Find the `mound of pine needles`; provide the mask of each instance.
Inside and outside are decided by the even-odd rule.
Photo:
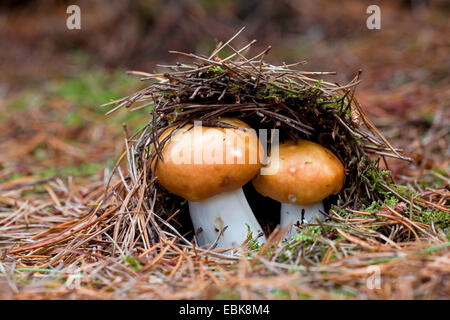
[[[271,47],[249,58],[244,55],[255,41],[237,50],[229,43],[238,36],[240,31],[226,43],[220,43],[209,57],[179,52],[172,52],[192,58],[192,64],[179,64],[171,66],[163,66],[168,72],[153,74],[133,72],[144,76],[143,81],[150,81],[151,85],[133,95],[111,103],[116,105],[109,113],[123,107],[135,109],[152,107],[149,123],[129,140],[128,167],[134,181],[138,181],[144,176],[149,183],[144,198],[149,199],[155,194],[154,201],[149,203],[160,216],[171,216],[183,200],[166,193],[155,181],[149,165],[156,157],[160,158],[162,148],[169,137],[160,142],[159,135],[170,127],[180,127],[199,120],[205,125],[214,127],[223,125],[216,119],[222,116],[239,118],[256,129],[279,129],[281,139],[306,139],[315,141],[332,150],[346,167],[346,184],[338,199],[332,196],[331,201],[339,209],[360,209],[376,201],[384,202],[391,194],[404,201],[409,201],[396,191],[388,171],[379,169],[379,162],[389,156],[407,161],[411,159],[401,155],[383,136],[370,121],[354,96],[354,91],[359,81],[359,75],[345,86],[313,78],[319,75],[329,75],[333,72],[306,72],[298,69],[304,62],[274,66],[263,61]],[[221,59],[221,50],[226,49],[232,50],[233,54]],[[268,208],[264,203],[260,208]]]

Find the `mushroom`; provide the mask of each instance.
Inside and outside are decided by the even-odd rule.
[[[324,210],[322,200],[333,194],[337,194],[343,187],[345,175],[344,167],[338,158],[328,149],[316,143],[306,140],[298,140],[297,143],[289,141],[279,146],[279,157],[271,160],[277,162],[278,170],[276,174],[270,175],[258,175],[253,181],[254,188],[261,194],[281,202],[280,221],[281,228],[290,227],[284,239],[288,239],[297,233],[293,225],[297,223],[313,223],[316,217],[321,218],[320,210]]]
[[[237,246],[247,239],[249,230],[255,236],[262,232],[262,228],[255,217],[245,197],[242,186],[254,178],[261,166],[262,146],[255,131],[243,121],[232,118],[223,118],[218,120],[221,127],[208,127],[189,124],[175,131],[171,128],[165,131],[161,136],[160,141],[171,134],[162,151],[163,161],[157,161],[155,172],[160,184],[169,191],[188,200],[190,214],[199,245],[212,244],[216,240],[216,248],[228,248]],[[256,239],[260,243],[265,242],[264,235]]]

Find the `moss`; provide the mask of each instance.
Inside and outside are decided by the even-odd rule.
[[[27,174],[23,173],[17,172],[12,174],[11,174],[6,177],[5,182],[15,180],[19,178],[27,176]]]
[[[231,81],[230,81],[227,83],[228,87],[228,91],[233,95],[239,94],[239,93],[241,90],[241,86]]]
[[[161,91],[160,93],[163,97],[166,102],[177,97],[177,94],[173,91]]]
[[[226,291],[220,292],[215,296],[216,301],[217,300],[241,300],[241,298],[239,294],[233,291],[229,290]]]
[[[103,113],[103,109],[98,108],[98,106],[110,100],[115,100],[119,98],[124,89],[137,87],[140,83],[139,78],[128,76],[124,72],[119,70],[113,73],[108,73],[103,70],[96,70],[90,72],[81,74],[74,77],[68,78],[61,82],[55,83],[54,92],[56,95],[73,102],[82,107],[91,107],[93,111]]]
[[[280,289],[273,289],[271,293],[278,299],[289,299],[290,297],[290,293],[288,291]]]
[[[258,252],[259,251],[260,251],[263,245],[258,242],[256,235],[252,234],[252,232],[250,226],[247,224],[246,223],[247,229],[247,238],[251,236],[252,236],[248,242],[248,244],[249,250]],[[248,255],[251,256],[251,254]]]
[[[208,69],[204,72],[204,76],[203,77],[207,79],[214,78],[225,74],[226,72],[219,66],[215,66],[213,67]]]
[[[390,195],[390,196],[386,198],[383,202],[381,201],[374,201],[368,206],[363,206],[363,208],[362,208],[365,212],[372,213],[378,213],[383,207],[387,207],[387,206],[391,207],[396,205],[397,203],[398,205],[399,200],[396,196]]]
[[[317,106],[317,99],[319,99],[321,95],[321,92],[315,88],[311,87],[297,93],[291,91],[280,89],[284,85],[278,82],[274,81],[266,85],[259,86],[255,93],[257,99],[261,100],[265,100],[269,99],[281,102],[285,102],[289,101],[292,106],[296,105],[293,100],[301,101],[301,104],[296,104],[311,110]],[[290,90],[294,90],[292,81],[290,84]]]
[[[388,180],[390,176],[390,172],[386,170],[382,170],[377,167],[376,162],[367,160],[363,155],[360,160],[358,164],[358,173],[360,177],[362,182],[366,182],[370,190],[374,194],[378,197],[382,199],[386,199],[393,194],[384,188],[384,185],[389,184],[384,180]],[[395,186],[392,183],[391,186]]]
[[[86,120],[80,113],[76,111],[71,111],[73,112],[69,112],[65,117],[63,121],[64,124],[70,126],[81,126],[85,124],[86,124]]]
[[[321,235],[322,233],[322,228],[319,226],[307,226],[302,228],[302,232],[297,234],[290,239],[289,242],[292,243],[298,243],[302,242],[305,246],[311,245],[313,244],[315,240],[314,235]]]
[[[301,231],[288,240],[287,241],[286,249],[280,254],[280,261],[282,262],[288,260],[292,255],[301,245],[305,248],[309,247],[316,241],[315,236],[322,235],[323,228],[320,226],[304,226],[306,227],[301,227]],[[332,227],[325,224],[324,223],[324,227],[326,232],[331,231]]]
[[[16,275],[15,278],[19,281],[25,284],[30,284],[32,281],[31,280],[18,275]]]
[[[134,271],[139,271],[142,267],[139,261],[135,258],[131,256],[130,256],[122,258],[124,259],[122,260],[127,263],[130,268]]]
[[[442,229],[444,229],[450,227],[450,214],[440,210],[432,209],[426,209],[421,211],[413,214],[413,218],[415,221],[419,221],[428,224],[430,224],[432,219],[434,225]]]
[[[95,174],[106,167],[111,167],[113,164],[113,159],[109,159],[106,164],[97,162],[86,163],[82,163],[78,165],[71,165],[59,168],[53,167],[46,169],[40,172],[36,172],[35,176],[41,179],[46,179],[51,178],[55,176],[66,177],[70,175],[76,176],[91,175]]]
[[[178,107],[176,107],[174,111],[174,115],[173,118],[168,121],[169,123],[170,124],[171,124],[177,120],[178,115],[180,111],[180,108]]]
[[[28,96],[25,95],[18,98],[9,104],[9,109],[14,110],[16,111],[25,109],[29,104],[30,106],[30,100],[29,102]]]
[[[291,294],[289,291],[281,289],[273,289],[271,293],[278,299],[292,299]],[[310,295],[300,292],[296,294],[296,298],[298,299],[302,299],[304,300],[313,298]]]
[[[343,299],[352,298],[356,297],[355,293],[347,289],[342,287],[337,287],[339,288],[332,288],[330,289],[330,293],[333,299]]]

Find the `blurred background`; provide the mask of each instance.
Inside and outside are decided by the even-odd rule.
[[[124,0],[120,1],[2,0],[0,4],[0,182],[4,188],[56,176],[97,178],[104,174],[104,168],[111,168],[124,146],[125,131],[134,132],[147,121],[146,110],[131,113],[124,110],[105,117],[108,109],[99,105],[129,94],[147,85],[136,77],[126,75],[125,70],[157,71],[157,64],[173,63],[184,60],[179,55],[169,54],[169,49],[208,55],[219,41],[225,41],[245,25],[245,30],[234,43],[237,48],[254,39],[258,41],[250,51],[256,54],[271,44],[272,48],[267,60],[275,64],[308,61],[301,69],[312,71],[336,71],[337,75],[326,79],[343,84],[348,82],[362,69],[362,81],[356,92],[356,97],[384,134],[416,161],[412,167],[391,160],[390,168],[399,182],[412,183],[419,177],[431,185],[448,183],[450,98],[449,20],[450,2],[442,0],[402,0],[376,3],[372,1],[294,0],[263,1],[257,0],[238,1],[234,0]],[[381,30],[369,30],[366,26],[367,6],[378,3],[381,10]],[[67,6],[77,4],[81,9],[81,30],[67,30]]]

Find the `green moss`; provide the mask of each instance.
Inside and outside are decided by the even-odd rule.
[[[352,298],[356,297],[355,293],[345,288],[341,287],[337,288],[332,288],[330,289],[330,293],[333,299],[343,299]]]
[[[290,293],[288,291],[280,289],[274,289],[273,291],[272,289],[272,294],[278,299],[289,299],[290,297]]]
[[[23,177],[27,176],[28,175],[24,173],[20,173],[16,172],[16,173],[11,174],[6,177],[5,181],[9,181],[17,179]]]
[[[449,176],[447,172],[443,169],[442,168],[434,167],[430,172],[425,175],[421,176],[419,181],[418,184],[422,189],[431,188],[439,188],[445,185],[445,181],[437,175],[439,175],[445,177]]]
[[[225,74],[225,71],[219,66],[214,66],[214,67],[207,69],[204,74],[204,77],[208,79],[217,77]]]
[[[228,291],[219,292],[215,297],[216,300],[241,300],[241,298],[239,294],[233,291],[228,290]]]
[[[26,96],[21,96],[23,97],[20,97],[9,104],[9,108],[12,110],[21,110],[26,108],[29,104],[29,102]]]
[[[250,226],[247,224],[246,223],[247,229],[247,237],[248,237],[252,236],[248,242],[248,244],[249,250],[254,251],[255,251],[259,252],[263,245],[258,242],[256,235],[252,234],[252,232]],[[251,255],[250,253],[249,255]]]
[[[100,105],[119,98],[130,91],[143,86],[142,82],[136,77],[125,74],[122,70],[111,72],[101,69],[85,72],[72,77],[64,78],[47,82],[45,86],[36,90],[31,89],[17,95],[8,106],[9,109],[16,112],[29,112],[34,109],[45,110],[50,120],[61,121],[68,126],[84,126],[101,118],[103,122],[105,121],[104,114],[109,110],[100,106]],[[106,118],[106,122],[115,124],[126,122],[143,122],[142,114],[149,111],[147,108],[133,112],[126,110],[120,110],[113,116]],[[60,104],[65,102],[64,112],[60,112],[52,107],[54,103]],[[89,115],[98,115],[98,118],[94,119]],[[9,119],[2,116],[2,122]]]
[[[63,121],[65,125],[72,126],[81,126],[85,124],[86,123],[86,119],[78,112],[77,111],[74,111],[70,112],[65,116]]]
[[[55,84],[54,90],[55,94],[76,104],[83,107],[92,107],[92,111],[103,113],[103,109],[98,108],[98,106],[111,100],[115,100],[121,97],[122,93],[127,92],[127,89],[138,87],[140,83],[138,78],[127,75],[122,71],[119,70],[112,73],[108,73],[103,70],[96,70],[65,79],[61,82]]]
[[[274,81],[258,88],[257,89],[255,95],[257,99],[262,100],[273,100],[281,102],[288,102],[292,107],[296,106],[310,111],[314,110],[317,106],[319,101],[323,102],[322,92],[313,87],[306,88],[302,90],[295,89],[293,82],[290,82],[289,86],[289,90],[283,89],[284,85],[276,81]],[[297,90],[299,92],[291,92]]]
[[[314,235],[321,235],[322,233],[322,228],[319,226],[307,226],[302,228],[302,232],[295,235],[289,240],[289,243],[298,243],[302,242],[305,246],[308,246],[313,244],[315,240]]]
[[[432,113],[426,113],[423,117],[422,119],[427,122],[427,123],[431,125],[433,123],[434,119],[434,114]]]
[[[174,115],[172,119],[168,121],[169,123],[170,124],[171,124],[177,120],[178,115],[180,111],[180,108],[178,107],[176,107],[174,111]]]
[[[94,162],[82,163],[78,165],[71,165],[59,168],[57,167],[52,167],[36,173],[35,176],[41,179],[46,179],[51,178],[55,176],[66,177],[70,175],[77,176],[86,176],[93,175],[97,173],[106,167],[111,167],[113,164],[113,159],[111,159],[105,163]]]
[[[18,275],[16,275],[15,278],[19,281],[25,284],[30,284],[32,281],[31,280]]]
[[[234,95],[238,94],[241,90],[241,87],[237,84],[231,81],[230,80],[227,84],[228,86],[228,90],[230,93],[230,94]]]
[[[435,226],[437,226],[443,229],[450,227],[450,214],[436,209],[426,209],[421,211],[413,214],[413,218],[415,221],[419,221],[428,224],[430,224],[432,219]]]
[[[133,271],[139,271],[142,267],[139,261],[135,258],[131,256],[128,256],[123,258],[124,262],[126,262]]]
[[[172,99],[177,97],[176,93],[173,91],[161,91],[160,93],[164,99],[164,101],[170,101]]]
[[[396,205],[397,203],[398,205],[399,199],[395,196],[391,195],[384,200],[386,201],[374,201],[368,206],[363,206],[363,208],[362,208],[365,212],[374,213],[379,213],[382,208],[387,206],[391,207]]]
[[[390,172],[386,170],[379,169],[374,161],[368,161],[365,157],[361,157],[358,166],[359,176],[362,182],[366,182],[370,190],[380,198],[382,199],[386,199],[391,196],[391,192],[387,191],[383,186],[387,184],[394,188],[395,185],[389,182],[386,182],[390,176]]]
[[[273,291],[272,289],[272,294],[278,299],[291,299],[291,295],[289,291],[281,289],[274,289]],[[309,295],[304,293],[297,293],[296,298],[298,299],[307,300],[305,299],[309,299],[313,298]]]

